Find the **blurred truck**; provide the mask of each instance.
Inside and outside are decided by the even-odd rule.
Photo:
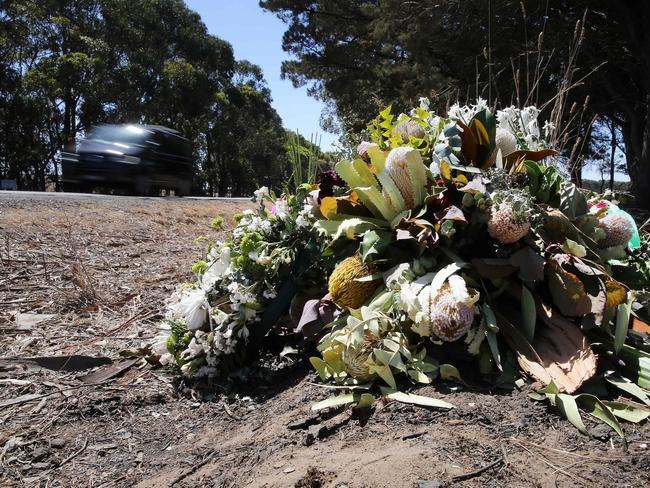
[[[61,160],[63,189],[67,192],[90,192],[97,188],[119,190],[138,195],[150,195],[159,194],[160,190],[173,190],[177,196],[188,195],[192,186],[193,172],[191,143],[178,132],[163,126],[149,125],[100,125],[93,128],[76,146],[73,151],[64,151],[60,153]]]

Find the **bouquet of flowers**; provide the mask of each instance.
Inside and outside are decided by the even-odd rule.
[[[309,359],[324,381],[332,381],[351,391],[314,407],[318,408],[342,404],[370,405],[378,385],[382,395],[398,400],[450,408],[450,404],[400,391],[410,383],[430,383],[438,377],[460,379],[458,365],[477,364],[475,379],[505,385],[523,376],[536,384],[536,398],[551,400],[580,430],[584,430],[578,406],[622,433],[618,420],[640,421],[650,416],[650,349],[645,334],[637,332],[649,315],[650,276],[647,237],[640,236],[633,218],[609,201],[585,193],[565,179],[550,162],[557,153],[543,139],[551,127],[539,128],[537,108],[507,108],[492,114],[482,99],[472,106],[452,105],[446,118],[432,113],[425,98],[418,108],[395,117],[388,108],[369,124],[370,140],[359,144],[356,158],[340,161],[333,171],[321,173],[316,184],[305,184],[278,197],[263,188],[256,192],[257,211],[245,211],[227,243],[210,243],[207,259],[196,263],[197,282],[180,288],[168,311],[164,332],[155,348],[162,363],[176,363],[186,375],[225,375],[245,362],[257,338],[280,328],[284,338],[301,335],[305,352],[314,343],[319,354]]]

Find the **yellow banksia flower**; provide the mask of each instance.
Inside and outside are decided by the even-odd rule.
[[[344,259],[334,270],[329,279],[329,293],[333,302],[343,308],[359,308],[371,297],[381,280],[363,281],[357,281],[358,279],[370,276],[376,271],[375,266],[370,263],[362,263],[358,254]]]

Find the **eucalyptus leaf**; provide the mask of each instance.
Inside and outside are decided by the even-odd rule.
[[[437,399],[431,397],[401,392],[394,389],[390,389],[383,387],[381,389],[383,395],[387,398],[404,403],[437,408],[450,409],[456,408],[453,404]]]
[[[355,402],[355,394],[344,394],[333,397],[327,399],[316,403],[312,405],[311,410],[313,411],[322,410],[322,409],[340,406],[350,404]]]
[[[650,416],[650,409],[639,407],[622,402],[610,401],[603,401],[602,403],[611,410],[613,414],[617,417],[629,422],[636,423],[642,422]]]
[[[535,301],[533,295],[525,285],[522,285],[521,308],[523,326],[525,335],[529,342],[532,342],[535,334],[536,322],[537,315]]]
[[[620,351],[624,343],[627,336],[631,310],[631,304],[628,300],[628,303],[617,305],[616,321],[614,343],[614,349],[617,354]]]
[[[650,398],[646,392],[636,384],[632,382],[626,378],[621,377],[612,375],[605,375],[604,378],[610,384],[634,397],[649,406],[650,406]]]
[[[589,434],[584,424],[577,405],[575,397],[573,395],[558,393],[555,398],[555,404],[565,416],[582,434]]]

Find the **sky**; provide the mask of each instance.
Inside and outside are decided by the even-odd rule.
[[[282,61],[289,59],[289,55],[282,50],[282,39],[286,25],[274,15],[261,9],[258,4],[258,0],[185,0],[188,7],[200,14],[210,33],[231,43],[237,60],[245,59],[261,67],[271,91],[273,106],[282,119],[285,128],[295,130],[308,139],[314,134],[321,137],[321,150],[330,150],[337,139],[337,135],[326,133],[320,128],[319,121],[324,104],[308,96],[306,88],[294,88],[290,80],[282,80],[280,74]]]

